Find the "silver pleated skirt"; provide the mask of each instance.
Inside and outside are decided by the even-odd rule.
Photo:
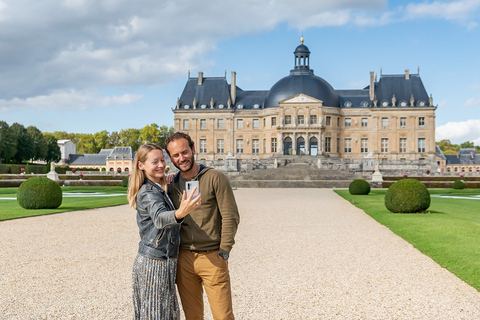
[[[177,259],[161,260],[152,259],[138,254],[134,262],[132,276],[133,297],[134,311],[134,319],[149,320],[180,319],[180,314],[175,285],[175,281],[178,261]]]

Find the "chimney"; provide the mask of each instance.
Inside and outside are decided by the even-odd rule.
[[[232,104],[234,105],[236,101],[236,73],[237,72],[233,71],[231,73],[231,96]]]
[[[408,80],[409,80],[410,76],[409,78],[409,69],[406,69],[405,72],[405,79]]]
[[[198,75],[198,84],[199,86],[202,85],[203,81],[203,72],[199,72]]]
[[[370,73],[370,81],[369,94],[370,100],[374,100],[374,73],[372,70]]]

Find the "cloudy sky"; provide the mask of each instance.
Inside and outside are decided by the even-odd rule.
[[[189,0],[66,0],[60,1],[0,0],[0,119],[10,124],[18,122],[26,126],[34,125],[44,132],[60,131],[90,133],[106,130],[110,132],[128,128],[140,128],[153,122],[159,125],[173,125],[173,109],[188,78],[188,71],[195,77],[201,70],[206,77],[226,75],[229,83],[231,71],[237,71],[237,85],[244,90],[267,90],[281,78],[288,75],[294,64],[293,52],[302,34],[311,52],[310,67],[336,89],[362,88],[369,84],[369,71],[386,74],[402,74],[408,68],[412,74],[419,72],[428,93],[432,95],[436,106],[437,141],[449,138],[454,144],[472,140],[480,146],[480,0],[398,1],[374,0],[246,0],[242,1],[222,0],[197,1]]]

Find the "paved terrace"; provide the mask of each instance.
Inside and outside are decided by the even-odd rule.
[[[284,189],[239,189],[235,191],[242,219],[234,249],[231,254],[230,265],[233,282],[234,309],[238,319],[480,319],[480,293],[457,278],[329,189]],[[130,319],[132,315],[130,274],[137,247],[138,237],[134,210],[125,205],[111,208],[81,211],[0,222],[0,319]],[[211,315],[207,312],[206,319],[211,319]]]

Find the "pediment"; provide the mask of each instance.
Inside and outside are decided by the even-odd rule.
[[[312,97],[302,93],[296,95],[283,100],[278,103],[318,103],[323,104],[323,101]]]

